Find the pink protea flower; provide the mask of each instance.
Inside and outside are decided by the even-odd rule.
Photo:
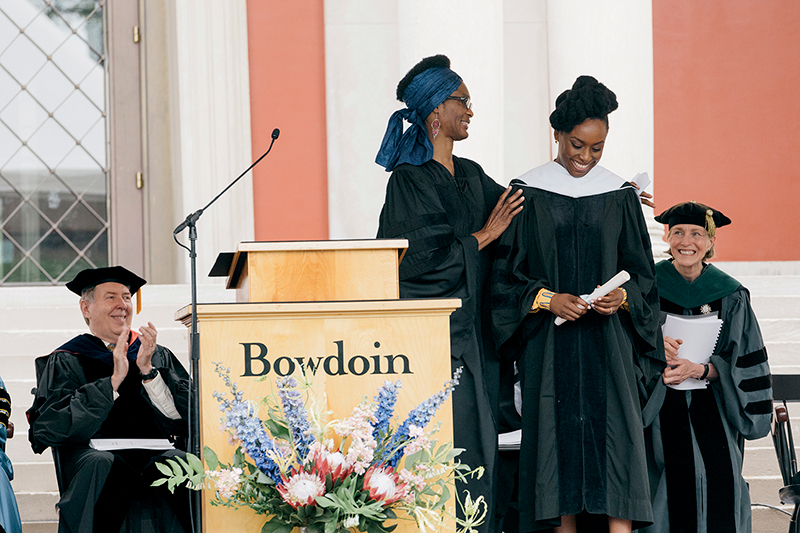
[[[390,505],[405,497],[408,492],[408,486],[405,482],[400,482],[397,474],[392,467],[386,466],[379,467],[373,466],[366,471],[364,479],[364,489],[369,491],[369,498],[379,501],[382,501],[384,506]]]
[[[314,504],[316,496],[321,496],[325,494],[325,483],[318,475],[305,472],[301,469],[300,471],[294,474],[289,478],[282,476],[283,483],[277,485],[277,489],[284,500],[296,509],[302,506]]]
[[[309,467],[309,472],[316,474],[323,480],[330,474],[332,481],[346,478],[353,471],[353,467],[341,452],[331,452],[323,448],[315,448],[312,446],[309,456],[311,463]]]

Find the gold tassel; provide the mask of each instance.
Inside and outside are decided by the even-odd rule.
[[[142,302],[141,289],[138,289],[136,295],[136,312],[137,316],[141,311],[142,307]]]
[[[713,210],[707,208],[705,217],[706,223],[706,229],[709,237],[715,237],[716,226],[713,219]]]

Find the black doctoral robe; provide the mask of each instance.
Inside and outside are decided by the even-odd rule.
[[[467,450],[458,457],[460,461],[472,467],[483,466],[487,471],[481,480],[471,480],[467,486],[473,498],[483,495],[488,505],[489,513],[481,531],[489,530],[492,522],[494,469],[497,453],[497,418],[499,387],[499,362],[491,338],[490,312],[484,298],[491,262],[491,246],[479,251],[477,239],[470,235],[481,229],[504,189],[485,174],[479,165],[470,160],[454,157],[455,177],[441,163],[431,160],[420,166],[404,164],[395,168],[388,182],[385,202],[380,218],[378,238],[408,239],[409,246],[399,268],[401,298],[460,298],[463,305],[450,316],[451,359],[452,368],[465,367],[460,381],[453,394],[454,446]]]
[[[151,359],[170,391],[181,419],[173,420],[163,415],[152,403],[144,389],[135,360],[140,344],[139,338],[128,347],[129,373],[118,389],[119,397],[114,401],[110,377],[113,371],[113,358],[101,340],[87,333],[71,340],[48,356],[46,365],[39,381],[36,397],[40,413],[32,428],[33,439],[39,446],[52,447],[60,469],[59,533],[85,533],[99,530],[96,519],[118,527],[132,502],[147,515],[126,523],[126,531],[181,532],[185,529],[177,521],[186,519],[184,506],[166,491],[151,489],[149,476],[161,477],[151,463],[159,458],[180,455],[181,451],[126,450],[103,452],[90,448],[89,441],[96,438],[170,438],[174,441],[184,440],[188,432],[188,394],[190,378],[172,352],[158,344]],[[153,503],[164,498],[176,506],[174,513]]]
[[[635,528],[652,521],[643,432],[643,406],[656,386],[665,363],[658,324],[658,299],[649,237],[636,193],[630,187],[582,197],[573,197],[524,186],[525,208],[499,240],[492,282],[493,333],[501,351],[519,359],[522,385],[522,434],[519,479],[520,532],[547,529],[560,523],[559,517],[585,512],[633,520]],[[529,312],[540,289],[576,295],[588,294],[623,269],[632,277],[626,284],[628,309],[606,316],[590,311],[576,321],[554,326],[554,315],[547,311]],[[564,173],[554,179],[572,180],[558,164],[543,168],[549,179],[551,172]]]
[[[751,529],[751,510],[748,486],[742,475],[742,467],[745,439],[756,439],[769,434],[772,409],[771,382],[766,350],[755,315],[750,305],[749,292],[736,280],[712,265],[706,266],[700,276],[691,283],[684,279],[668,260],[656,264],[657,279],[661,304],[661,322],[665,322],[667,314],[682,316],[713,315],[724,321],[710,362],[720,375],[704,389],[690,390],[667,389],[663,408],[646,435],[653,449],[650,455],[655,523],[646,529],[647,533],[691,532],[749,533]]]

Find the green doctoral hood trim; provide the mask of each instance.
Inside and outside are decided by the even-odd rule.
[[[659,296],[684,308],[691,309],[715,301],[736,291],[741,285],[736,279],[712,265],[708,265],[697,279],[690,283],[684,279],[670,261],[664,259],[655,266]]]

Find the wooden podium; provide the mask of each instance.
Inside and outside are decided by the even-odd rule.
[[[384,380],[403,381],[394,415],[401,422],[410,410],[437,391],[451,378],[449,316],[461,304],[459,299],[423,300],[399,300],[398,265],[408,242],[404,240],[375,240],[365,241],[273,242],[243,242],[234,254],[222,254],[215,268],[217,274],[227,269],[228,288],[237,290],[237,304],[198,304],[197,316],[200,339],[200,383],[201,446],[209,445],[227,463],[236,447],[228,445],[226,433],[219,432],[221,412],[213,393],[227,391],[212,362],[222,361],[246,398],[256,399],[274,392],[276,378],[300,373],[300,363],[314,368],[314,388],[333,413],[329,419],[345,419],[363,398],[371,399]],[[213,495],[210,491],[203,498],[203,530],[207,532],[228,531],[258,532],[266,518],[246,509],[233,510],[209,505]],[[452,441],[452,410],[449,400],[430,424],[441,423],[438,442]],[[174,317],[188,327],[191,321],[191,306],[185,306]],[[417,530],[413,521],[400,520],[397,532]],[[455,531],[454,523],[449,519],[447,531]]]

